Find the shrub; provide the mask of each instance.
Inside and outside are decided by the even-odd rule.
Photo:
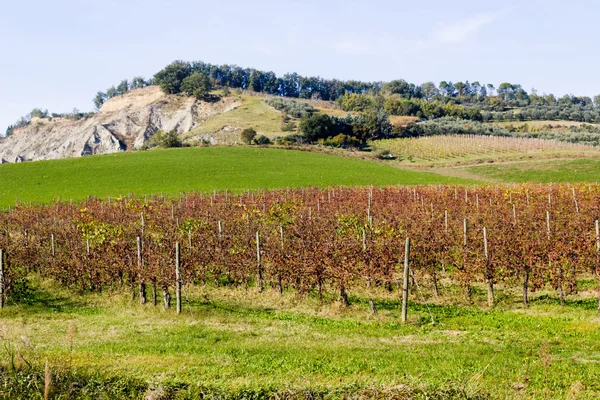
[[[268,145],[272,144],[272,141],[267,137],[263,135],[259,135],[254,138],[254,143],[258,145]]]
[[[345,111],[356,111],[360,112],[369,110],[375,106],[375,102],[371,96],[365,94],[355,93],[347,93],[338,99],[338,102]]]
[[[386,149],[385,149],[378,151],[375,155],[375,157],[381,160],[391,160],[396,159],[396,156],[393,155],[390,150]]]
[[[290,119],[287,113],[287,112],[284,111],[282,115],[282,120],[280,126],[281,130],[285,132],[291,132],[295,131],[296,127],[296,126],[295,122]]]
[[[309,104],[304,102],[293,100],[286,99],[282,98],[273,98],[271,99],[267,99],[265,102],[276,109],[292,116],[296,118],[301,118],[307,116],[311,116],[316,110]]]
[[[182,147],[183,143],[175,130],[170,131],[166,132],[159,130],[150,138],[151,147],[157,146],[163,148],[169,148]]]
[[[310,141],[315,141],[319,139],[324,139],[331,136],[335,133],[335,121],[329,116],[325,114],[317,114],[309,117],[305,117],[301,120],[300,127],[301,133]]]
[[[196,73],[183,79],[181,86],[181,91],[189,96],[193,96],[200,99],[208,95],[212,87],[212,83],[209,77],[198,73]]]
[[[247,144],[251,144],[254,138],[256,137],[257,133],[255,129],[253,128],[245,128],[240,134],[240,139],[243,143]]]
[[[328,146],[340,148],[359,147],[361,143],[357,138],[348,135],[342,134],[337,135],[320,141],[321,144]]]
[[[276,139],[276,143],[283,145],[295,145],[308,144],[309,142],[306,138],[306,137],[300,134],[294,134],[290,135],[279,138]]]

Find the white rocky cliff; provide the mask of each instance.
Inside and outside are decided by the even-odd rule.
[[[176,130],[180,135],[189,132],[212,115],[229,111],[240,105],[235,99],[225,98],[213,103],[204,102],[191,98],[164,95],[157,85],[145,88],[133,90],[124,95],[108,100],[103,106],[101,111],[90,118],[77,121],[62,118],[48,119],[33,119],[29,125],[15,131],[11,137],[0,140],[0,162],[7,163],[86,156],[86,155],[111,153],[140,148],[157,130]]]

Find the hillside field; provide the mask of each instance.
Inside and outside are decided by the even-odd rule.
[[[211,133],[223,144],[234,144],[239,141],[239,132],[245,128],[254,128],[259,133],[271,138],[275,136],[285,136],[286,133],[282,132],[280,125],[282,113],[266,104],[264,98],[247,94],[233,95],[239,100],[241,104],[233,110],[215,115],[203,122],[196,128],[185,134],[184,137],[195,137],[193,136]]]
[[[448,166],[475,165],[485,163],[504,163],[514,161],[527,161],[533,164],[547,159],[570,158],[600,158],[600,153],[597,147],[587,145],[549,140],[476,135],[437,135],[414,138],[401,138],[370,141],[369,144],[374,151],[388,151],[393,155],[394,163],[400,166],[410,165],[419,166]]]
[[[49,202],[56,198],[82,200],[88,196],[105,197],[131,194],[140,195],[162,194],[173,195],[187,191],[211,192],[215,190],[228,190],[236,192],[252,189],[264,189],[308,186],[422,184],[455,183],[468,183],[473,181],[437,175],[426,172],[402,170],[373,162],[310,152],[279,149],[240,147],[209,147],[162,150],[106,155],[72,159],[0,165],[0,207],[13,206],[17,200],[24,202]]]
[[[600,181],[600,159],[596,158],[583,158],[579,159],[553,160],[538,160],[537,162],[525,161],[504,164],[473,166],[466,168],[468,172],[477,176],[484,180],[491,180],[520,183],[531,182],[539,183],[566,182],[574,183],[577,182],[596,182]]]

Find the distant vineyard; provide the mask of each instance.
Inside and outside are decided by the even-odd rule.
[[[396,157],[403,159],[414,159],[430,161],[437,161],[479,156],[495,157],[505,155],[521,155],[534,154],[538,155],[568,153],[591,153],[598,154],[599,148],[594,146],[550,140],[493,136],[467,135],[438,135],[424,137],[380,140],[370,143],[375,150],[388,150]]]
[[[550,286],[557,290],[561,299],[577,290],[578,275],[600,272],[597,221],[600,217],[600,185],[525,185],[474,188],[456,186],[306,189],[254,192],[233,196],[227,193],[209,195],[183,194],[176,200],[162,198],[90,200],[81,204],[60,203],[33,207],[19,205],[9,212],[0,214],[0,246],[8,255],[8,267],[4,268],[5,288],[9,291],[23,274],[35,272],[69,286],[88,291],[127,287],[144,302],[147,288],[152,288],[155,302],[157,290],[162,290],[167,305],[174,283],[268,287],[322,295],[324,290],[334,290],[347,302],[347,292],[359,286],[393,288],[402,277],[400,263],[404,256],[404,240],[412,239],[411,267],[417,277],[429,283],[437,295],[439,275],[449,276],[463,287],[468,298],[474,282],[484,282],[488,288],[488,302],[494,304],[494,285],[501,283],[523,287],[523,300],[526,304],[528,291]],[[175,265],[181,259],[181,277],[177,280]]]

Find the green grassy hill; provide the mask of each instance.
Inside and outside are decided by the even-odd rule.
[[[215,133],[219,132],[226,127],[242,129],[247,128],[254,128],[260,133],[272,138],[275,136],[284,136],[288,133],[283,132],[280,127],[281,117],[282,113],[266,104],[264,98],[247,94],[240,94],[236,96],[241,104],[236,108],[230,111],[214,115],[210,118],[188,133],[183,137],[192,137],[199,134]],[[228,134],[219,135],[219,139],[224,143],[232,144],[239,140],[239,132]]]
[[[277,149],[241,147],[210,147],[162,150],[106,155],[72,159],[0,165],[0,206],[5,207],[15,204],[16,199],[25,202],[49,202],[56,198],[81,200],[89,196],[103,197],[130,194],[139,195],[161,193],[172,195],[185,191],[199,191],[226,190],[239,191],[254,189],[309,186],[462,183],[473,182],[463,179],[440,176],[432,173],[402,170],[372,162],[311,152]]]
[[[530,161],[492,165],[475,166],[467,168],[469,173],[479,176],[484,180],[488,180],[523,183],[528,182],[542,183],[561,182],[596,182],[600,181],[600,159],[596,158],[592,159],[550,160],[545,161],[539,160],[535,162]]]

